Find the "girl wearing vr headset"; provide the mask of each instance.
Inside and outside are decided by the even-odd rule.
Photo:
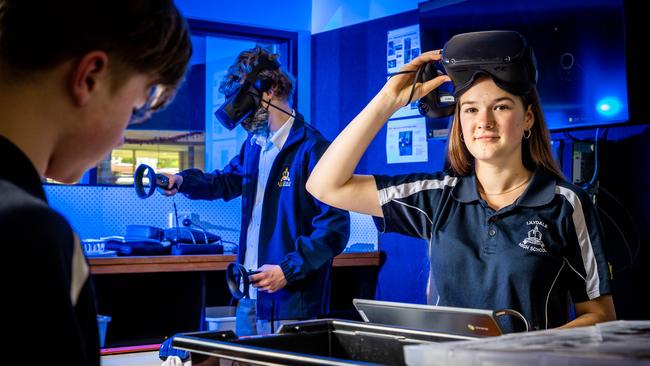
[[[424,53],[403,67],[341,133],[322,157],[307,182],[307,190],[322,201],[335,207],[383,218],[382,230],[423,238],[429,242],[431,270],[438,296],[429,293],[430,302],[440,305],[472,308],[511,309],[522,313],[532,329],[581,326],[612,320],[616,317],[610,289],[610,274],[604,252],[602,230],[595,208],[585,192],[565,181],[550,152],[550,140],[536,88],[536,65],[532,50],[518,32],[497,31],[468,33],[455,36],[440,50]],[[448,171],[391,176],[355,175],[354,171],[365,150],[390,116],[413,98],[422,98],[449,80],[454,82],[456,103],[447,149]],[[447,74],[419,82],[414,74],[427,64],[442,61]],[[502,321],[502,329],[507,332],[526,330],[527,325],[513,318]],[[574,304],[575,318],[571,320],[569,302]]]

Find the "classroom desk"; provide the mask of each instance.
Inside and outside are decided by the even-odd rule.
[[[236,255],[190,255],[146,256],[95,258],[88,258],[92,275],[117,274],[141,273],[174,272],[213,271],[225,271],[228,264],[236,260]],[[333,263],[333,267],[348,267],[371,266],[378,266],[380,262],[380,257],[379,252],[366,252],[364,253],[343,253],[335,257]]]
[[[112,316],[106,335],[105,347],[120,347],[145,344],[160,343],[166,337],[176,333],[200,330],[203,326],[204,310],[206,306],[226,306],[231,304],[231,297],[225,281],[225,270],[228,264],[236,260],[236,255],[192,255],[170,256],[145,256],[88,258],[95,285],[99,314]],[[355,297],[373,298],[381,257],[379,252],[343,253],[333,259],[331,310],[335,317],[351,314],[351,299]]]

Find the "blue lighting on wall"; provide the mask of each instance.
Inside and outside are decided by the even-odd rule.
[[[607,97],[600,100],[597,104],[597,110],[599,114],[608,117],[612,117],[617,115],[621,112],[623,108],[623,104],[619,98],[613,97]]]

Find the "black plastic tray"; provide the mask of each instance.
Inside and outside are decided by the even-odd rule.
[[[292,365],[404,365],[403,346],[407,345],[470,339],[475,338],[417,330],[344,320],[324,319],[285,324],[281,327],[277,334],[263,336],[237,337],[232,331],[220,332],[206,332],[190,333],[174,336],[173,347],[192,352],[192,365],[207,365],[220,364],[217,359],[236,361],[238,365],[267,365],[271,364]]]

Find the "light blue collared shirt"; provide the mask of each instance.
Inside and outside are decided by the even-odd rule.
[[[270,133],[269,137],[259,136],[254,136],[251,140],[252,143],[256,143],[261,146],[261,150],[258,168],[258,175],[255,199],[251,219],[247,229],[247,239],[244,266],[247,270],[253,270],[258,268],[258,247],[259,243],[260,227],[262,220],[262,210],[265,190],[273,162],[285,144],[294,121],[294,117],[290,117],[284,125],[274,133]],[[251,289],[250,294],[252,299],[256,299],[257,295],[256,289]]]

